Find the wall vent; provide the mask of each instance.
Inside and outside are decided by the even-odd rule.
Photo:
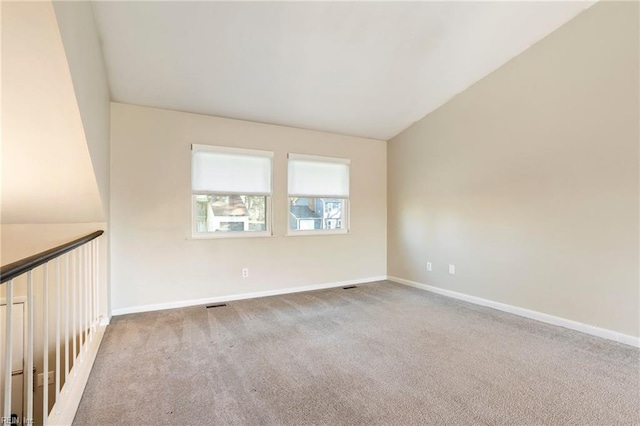
[[[216,304],[206,305],[207,310],[208,309],[213,308],[223,307],[228,306],[224,303],[219,303],[221,304]]]

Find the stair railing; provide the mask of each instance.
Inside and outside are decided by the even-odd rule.
[[[5,328],[4,354],[0,354],[0,371],[3,399],[0,403],[1,424],[34,424],[34,354],[35,342],[41,337],[43,388],[41,412],[37,413],[43,425],[47,425],[52,417],[60,420],[62,411],[73,393],[76,400],[70,419],[75,411],[86,382],[77,377],[98,329],[102,332],[100,306],[99,241],[104,232],[100,230],[56,247],[7,265],[0,267],[0,291],[4,291],[6,308],[4,318],[0,319]],[[23,362],[24,397],[22,419],[12,416],[12,388],[13,320],[14,301],[24,299],[25,320]],[[41,336],[34,336],[34,316],[37,301],[41,306]],[[50,366],[54,368],[54,385],[53,405],[50,410],[49,379],[48,375]],[[51,347],[50,332],[55,333],[55,359],[52,366],[49,359]],[[16,291],[26,293],[26,297],[17,296]],[[35,299],[36,292],[41,298],[41,302]],[[74,386],[83,388],[74,390]],[[67,422],[71,423],[67,414]]]

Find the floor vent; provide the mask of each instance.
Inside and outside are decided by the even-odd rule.
[[[354,285],[352,286],[343,287],[344,290],[353,289],[358,287]]]
[[[213,308],[223,307],[228,306],[224,303],[222,303],[218,304],[206,305],[207,310],[208,309]]]

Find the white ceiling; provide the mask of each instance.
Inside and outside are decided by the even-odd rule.
[[[577,15],[594,2],[341,2],[327,3],[289,2],[102,2],[94,2],[94,12],[102,41],[112,99],[121,102],[382,139],[391,138]]]

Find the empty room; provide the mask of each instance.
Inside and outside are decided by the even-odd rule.
[[[2,424],[73,425],[640,425],[640,3],[636,1],[231,1],[1,0],[0,363],[0,415]]]

